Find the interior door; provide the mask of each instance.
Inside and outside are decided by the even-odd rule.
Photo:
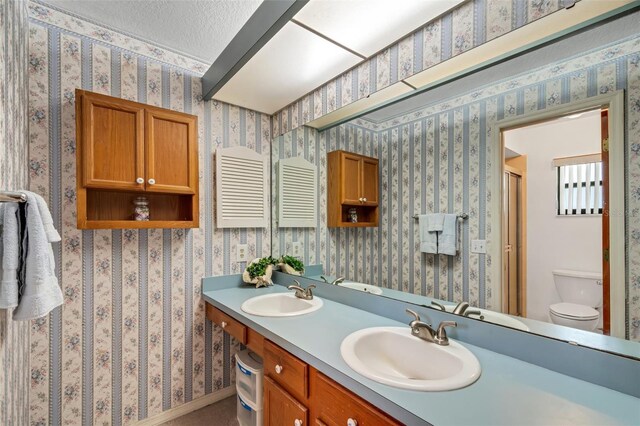
[[[378,205],[378,188],[379,184],[378,179],[378,159],[362,158],[362,190],[363,204],[368,205]]]
[[[341,184],[342,188],[342,204],[362,205],[360,198],[362,198],[361,181],[361,177],[362,173],[361,169],[362,165],[361,157],[347,153],[342,153],[342,180]]]
[[[521,188],[521,176],[505,170],[504,177],[503,224],[504,245],[503,296],[503,312],[513,315],[521,316],[523,312],[520,276],[520,257],[521,247],[520,240],[521,202],[522,193]]]
[[[194,194],[198,183],[197,168],[197,123],[195,117],[176,112],[152,109],[146,111],[146,191],[154,192]]]
[[[142,106],[98,94],[78,91],[78,99],[81,103],[82,125],[79,148],[83,157],[82,181],[85,187],[130,190],[142,190],[144,185],[144,110]]]
[[[609,150],[608,145],[609,141],[608,120],[608,110],[605,109],[601,111],[601,142],[602,150],[601,154],[602,164],[603,211],[602,216],[602,243],[603,263],[602,267],[603,275],[603,302],[602,306],[603,326],[603,334],[609,335],[611,326],[610,321],[610,255],[609,210]]]

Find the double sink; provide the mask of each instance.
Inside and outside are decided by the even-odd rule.
[[[477,358],[469,350],[459,343],[449,339],[447,345],[437,344],[413,335],[412,327],[372,327],[359,330],[347,336],[342,342],[340,350],[342,357],[348,366],[361,375],[379,383],[399,388],[417,391],[442,391],[458,389],[474,383],[480,376],[481,368]],[[322,309],[323,300],[314,295],[311,299],[304,299],[292,293],[276,293],[257,296],[247,300],[240,307],[246,314],[268,317],[290,317],[307,314]]]

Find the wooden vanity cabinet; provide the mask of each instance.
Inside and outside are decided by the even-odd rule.
[[[221,327],[234,338],[243,343],[263,357],[264,379],[264,389],[263,421],[265,426],[301,425],[332,426],[354,425],[361,426],[395,426],[401,424],[386,414],[340,385],[276,344],[266,339],[258,333],[207,302],[206,309],[207,318]]]
[[[308,425],[308,409],[294,398],[273,380],[269,376],[265,376],[263,393],[264,397],[263,420],[265,426],[299,425],[301,426]]]
[[[373,227],[378,225],[378,196],[379,192],[378,159],[340,150],[327,153],[328,165],[327,175],[328,191],[328,227]],[[354,207],[358,215],[358,222],[352,223],[349,218],[349,211]]]
[[[345,425],[370,426],[401,425],[398,422],[373,406],[352,393],[326,376],[312,368],[310,379],[312,400],[311,409],[311,417],[316,420],[316,425],[341,426]]]
[[[77,184],[78,229],[157,228],[177,228],[198,227],[198,184],[197,117],[190,115],[78,89],[76,95]],[[150,221],[141,222],[133,220],[134,200],[142,195],[149,201]]]

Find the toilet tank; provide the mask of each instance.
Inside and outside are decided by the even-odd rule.
[[[602,274],[598,272],[590,272],[566,270],[554,270],[553,273],[555,285],[560,297],[563,302],[574,303],[594,307],[599,307],[602,302]]]

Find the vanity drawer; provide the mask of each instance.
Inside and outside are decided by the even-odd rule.
[[[350,424],[355,424],[361,426],[401,425],[401,424],[336,383],[332,380],[313,369],[311,375],[313,402],[312,415],[316,425],[339,426]],[[356,422],[348,422],[352,420]]]
[[[272,379],[299,400],[306,401],[308,396],[308,372],[309,368],[307,364],[271,342],[265,339],[264,344],[264,370],[266,375]]]
[[[223,330],[232,336],[239,342],[243,344],[247,344],[247,327],[233,318],[208,303],[207,305],[206,315],[209,320],[223,328]]]

